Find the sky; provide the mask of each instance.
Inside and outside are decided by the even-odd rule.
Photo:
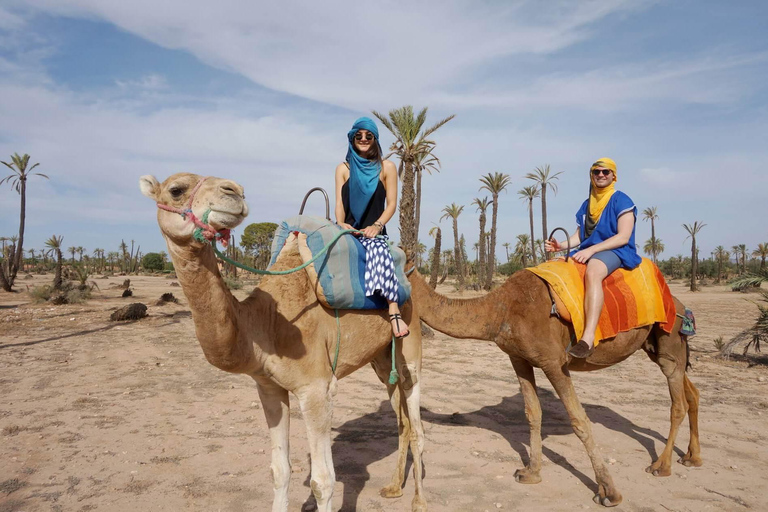
[[[427,125],[451,115],[457,116],[434,135],[441,171],[424,177],[420,240],[431,248],[430,227],[442,226],[444,250],[452,246],[451,223],[440,218],[447,204],[465,205],[458,224],[469,249],[478,240],[479,224],[474,199],[486,197],[479,177],[496,172],[508,173],[512,182],[499,198],[497,257],[505,262],[503,244],[529,231],[527,207],[517,191],[533,183],[523,176],[544,164],[559,174],[556,193],[548,192],[548,226],[574,230],[576,211],[588,193],[588,168],[598,157],[612,157],[618,164],[617,188],[627,193],[639,208],[657,207],[656,233],[666,247],[662,257],[691,254],[683,224],[706,223],[696,238],[703,258],[717,246],[745,244],[750,251],[768,240],[768,143],[768,2],[603,0],[364,2],[145,0],[0,0],[0,160],[10,162],[10,155],[28,153],[50,180],[33,175],[28,184],[25,248],[41,248],[52,234],[64,236],[63,246],[117,251],[122,240],[135,242],[143,253],[165,250],[153,203],[139,192],[139,176],[151,174],[162,180],[179,171],[230,178],[244,186],[251,214],[237,234],[250,222],[276,222],[296,214],[305,193],[315,185],[327,189],[333,201],[334,169],[347,153],[347,132],[357,117],[409,105],[429,108]],[[0,237],[18,234],[19,196],[7,184],[0,187]],[[639,217],[635,234],[640,248],[650,236],[650,224]],[[305,213],[325,214],[320,195],[310,200]],[[380,125],[382,148],[388,148],[394,138]],[[535,205],[536,237],[541,238],[541,212]],[[388,232],[399,239],[396,214]]]

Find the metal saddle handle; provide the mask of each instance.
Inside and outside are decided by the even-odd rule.
[[[563,231],[564,232],[566,236],[566,240],[567,250],[565,256],[565,261],[567,262],[569,258],[569,254],[571,250],[570,243],[570,238],[569,234],[566,229],[565,229],[561,227],[557,227],[552,230],[548,238],[549,240],[553,240],[553,236],[555,232],[559,231]]]
[[[327,192],[323,188],[319,187],[314,187],[308,191],[303,200],[299,211],[299,215],[302,215],[307,201],[309,197],[313,192],[320,191],[323,195],[325,199],[325,218],[330,222],[330,215],[329,198]]]

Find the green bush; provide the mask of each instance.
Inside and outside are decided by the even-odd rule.
[[[144,269],[150,271],[160,271],[164,269],[164,264],[162,256],[158,253],[148,253],[141,259],[141,264]]]
[[[512,275],[515,272],[522,269],[522,265],[518,262],[514,261],[510,261],[510,262],[502,264],[497,267],[497,272],[503,275],[508,276]]]
[[[242,288],[243,284],[240,280],[231,278],[232,277],[225,277],[223,278],[228,288],[232,290],[238,290]]]

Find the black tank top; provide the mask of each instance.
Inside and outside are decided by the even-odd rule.
[[[344,222],[353,226],[356,228],[363,229],[374,224],[378,220],[385,210],[386,198],[386,190],[380,178],[378,184],[370,201],[363,214],[362,218],[358,222],[351,212],[349,197],[349,179],[343,184],[341,192],[345,216]],[[387,235],[386,227],[384,227],[380,234]]]

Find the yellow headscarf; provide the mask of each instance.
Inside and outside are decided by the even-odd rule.
[[[616,163],[611,159],[606,157],[598,160],[590,166],[590,178],[591,184],[590,188],[589,211],[590,220],[594,223],[597,223],[610,198],[615,192],[614,186],[617,179],[617,174]],[[595,186],[592,174],[592,170],[598,168],[605,168],[613,170],[614,180],[609,186],[599,189]]]

